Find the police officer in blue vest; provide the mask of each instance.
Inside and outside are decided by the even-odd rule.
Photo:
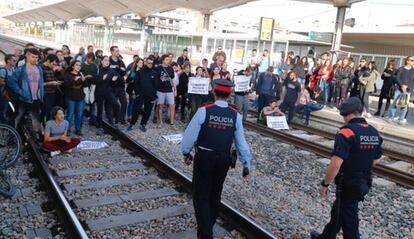
[[[355,97],[351,97],[340,106],[340,115],[344,118],[346,125],[340,129],[336,136],[334,147],[330,163],[325,177],[320,184],[320,193],[321,197],[327,197],[329,185],[335,180],[336,188],[336,198],[331,211],[331,220],[325,227],[322,234],[313,231],[311,234],[311,239],[335,239],[337,234],[342,228],[344,239],[360,239],[359,229],[358,208],[358,202],[363,201],[371,186],[372,180],[371,174],[373,165],[378,163],[382,158],[382,154],[381,149],[382,139],[378,132],[373,126],[369,125],[361,115],[363,108],[361,101]]]
[[[188,165],[192,159],[191,152],[192,148],[195,147],[195,153],[193,171],[193,202],[198,226],[197,231],[198,238],[205,239],[213,238],[213,227],[218,215],[223,184],[229,168],[232,162],[232,144],[235,142],[238,157],[243,166],[243,177],[247,177],[250,173],[250,164],[252,157],[244,136],[242,121],[242,117],[234,106],[228,104],[227,101],[232,91],[233,83],[227,80],[220,79],[215,81],[214,94],[215,102],[200,107],[192,119],[185,131],[182,142],[182,152],[185,160]]]

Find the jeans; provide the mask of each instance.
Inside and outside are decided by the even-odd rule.
[[[88,104],[89,110],[89,124],[93,124],[96,123],[97,120],[96,109],[95,103],[91,103],[93,104]]]
[[[330,103],[331,93],[331,88],[332,82],[330,81],[326,81],[328,80],[321,79],[322,81],[322,90],[324,94],[324,104],[327,105],[329,101]]]
[[[21,119],[24,115],[27,112],[31,114],[31,119],[33,126],[34,130],[38,133],[41,133],[40,117],[41,113],[41,104],[40,100],[35,100],[33,103],[29,103],[18,101],[17,104],[18,105],[17,110],[17,115],[14,121],[14,125],[16,129],[18,125],[19,124]]]
[[[120,123],[124,123],[125,121],[125,117],[127,109],[127,104],[126,93],[124,89],[119,87],[115,89],[114,90],[116,99],[120,101],[121,106],[118,118]]]
[[[41,118],[41,122],[44,123],[49,120],[51,119],[50,113],[51,109],[55,106],[55,94],[45,94],[43,100],[43,104]]]
[[[244,95],[239,95],[235,94],[235,104],[237,108],[242,115],[243,116],[243,120],[244,122],[247,118],[247,114],[250,106],[249,98],[248,100],[248,94]]]
[[[127,116],[128,118],[132,117],[133,113],[133,108],[135,97],[136,99],[135,95],[131,94],[130,94],[128,98],[127,112]]]
[[[312,111],[315,111],[320,110],[324,107],[322,105],[317,103],[310,102],[306,104],[304,108],[303,115],[305,117],[305,121],[308,122],[309,122],[309,119]]]
[[[259,94],[258,101],[258,111],[259,115],[260,113],[264,107],[268,105],[270,98],[271,100],[271,95],[261,94]]]
[[[152,109],[154,104],[154,100],[141,96],[137,96],[134,101],[133,104],[133,111],[132,118],[130,124],[131,126],[136,124],[136,123],[141,112],[142,105],[144,105],[144,110],[142,114],[143,114],[141,121],[141,125],[146,125],[150,117]]]
[[[369,92],[365,92],[365,91],[361,89],[360,94],[360,98],[363,104],[364,111],[367,113],[369,113],[369,106],[370,102],[369,101],[369,96],[372,94]]]
[[[4,97],[0,96],[0,123],[7,124],[9,123],[8,117],[7,116],[7,112],[9,100],[8,102]]]
[[[295,101],[283,101],[280,107],[281,111],[284,112],[288,111],[288,115],[287,122],[289,125],[292,120],[296,111],[295,106]]]
[[[391,109],[390,109],[388,117],[391,119],[392,119],[395,117],[397,109],[397,103],[399,99],[400,98],[402,93],[400,90],[396,90],[394,94],[393,103],[392,101]],[[408,106],[404,107],[402,107],[400,111],[400,115],[399,120],[401,120],[405,119],[405,117],[408,111]],[[410,98],[410,94],[409,93],[408,98]]]
[[[82,126],[83,120],[83,112],[85,107],[85,103],[84,99],[78,100],[73,100],[66,98],[65,99],[67,108],[66,111],[66,119],[69,123],[68,131],[72,130],[71,129],[73,119],[74,119],[75,126],[75,131],[80,131]]]
[[[101,95],[95,95],[96,102],[97,106],[97,126],[101,128],[103,115],[104,106],[105,106],[105,110],[106,116],[108,120],[108,123],[113,124],[115,119],[117,122],[120,109],[119,103],[117,101],[115,97],[112,93],[107,93],[109,94]]]

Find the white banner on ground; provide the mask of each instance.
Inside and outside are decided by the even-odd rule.
[[[188,89],[188,93],[193,94],[208,95],[209,85],[209,79],[207,78],[195,77],[191,77],[189,78]]]
[[[274,129],[278,130],[285,129],[289,129],[289,127],[287,123],[286,118],[285,116],[268,116],[266,117],[267,125],[268,127]]]
[[[169,142],[174,142],[172,143],[178,144],[182,141],[183,135],[181,134],[175,134],[171,135],[162,135],[163,138]]]
[[[94,150],[103,148],[108,147],[108,144],[106,142],[96,141],[81,141],[79,145],[78,144],[77,149],[82,150]]]
[[[245,92],[249,90],[249,85],[251,77],[243,76],[245,75],[242,75],[238,76],[234,76],[235,90],[235,92]]]

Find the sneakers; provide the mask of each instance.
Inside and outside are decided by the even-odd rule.
[[[311,239],[319,239],[319,238],[321,234],[315,231],[312,231],[310,234]]]
[[[75,134],[81,137],[83,136],[83,135],[81,131],[82,130],[76,130]]]
[[[51,151],[50,154],[51,157],[54,157],[62,153],[59,151]]]
[[[406,119],[402,119],[398,121],[399,124],[404,125],[408,122],[407,121]]]
[[[139,128],[142,132],[146,132],[147,131],[145,125],[140,125]]]
[[[399,117],[395,117],[394,116],[393,121],[398,122],[399,121]]]
[[[133,129],[133,125],[129,125],[131,126],[128,126],[127,131],[132,131]]]
[[[376,116],[380,116],[380,112],[378,111],[373,115]]]
[[[367,113],[366,116],[367,118],[371,118],[373,116],[369,113]]]

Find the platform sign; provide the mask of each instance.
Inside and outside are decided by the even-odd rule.
[[[190,77],[189,80],[188,89],[188,93],[191,94],[208,95],[209,85],[209,80],[208,78],[196,77]]]
[[[285,116],[266,116],[266,118],[267,126],[272,129],[278,130],[289,129],[289,127],[287,123],[286,118]]]
[[[251,77],[249,75],[249,77],[242,75],[240,76],[234,76],[235,90],[235,92],[245,92],[249,90],[249,85]]]
[[[262,16],[260,23],[260,31],[259,40],[262,41],[272,41],[273,37],[274,21],[274,19],[263,17]]]

